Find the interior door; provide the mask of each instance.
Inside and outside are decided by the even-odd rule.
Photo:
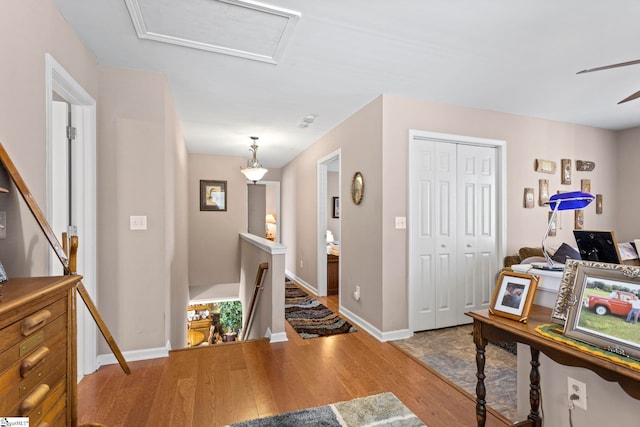
[[[67,128],[69,121],[69,104],[65,102],[57,101],[52,102],[52,146],[51,155],[52,159],[51,182],[52,197],[51,198],[51,218],[49,218],[49,222],[59,241],[62,241],[62,233],[67,231],[67,228],[70,223],[70,211],[69,206],[70,200],[69,173],[70,169],[69,158],[69,144],[67,136]],[[63,275],[63,267],[54,251],[52,249],[49,253],[50,274],[55,275]]]
[[[410,159],[414,173],[414,185],[410,186],[412,205],[411,217],[416,219],[413,237],[412,266],[414,270],[411,275],[414,280],[412,295],[413,329],[417,331],[443,327],[456,321],[456,285],[455,280],[457,243],[455,238],[456,186],[456,144],[442,144],[431,141],[417,141],[410,146]]]
[[[494,286],[497,261],[497,242],[496,159],[496,151],[494,147],[464,145],[460,143],[457,148],[458,207],[457,230],[459,254],[458,261],[459,282],[457,324],[471,323],[472,319],[465,315],[466,311],[488,308]]]

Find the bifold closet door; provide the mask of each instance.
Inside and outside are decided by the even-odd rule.
[[[410,189],[412,225],[411,232],[411,273],[412,281],[410,303],[412,307],[414,331],[433,329],[470,323],[471,319],[464,315],[466,311],[487,307],[493,286],[489,279],[495,273],[496,241],[496,187],[495,148],[424,140],[412,141],[410,149],[410,160],[412,173]]]

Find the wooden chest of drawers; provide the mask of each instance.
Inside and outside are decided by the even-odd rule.
[[[38,427],[77,426],[77,403],[75,286],[82,276],[64,276],[16,279],[11,279],[3,286],[3,297],[0,303],[0,416],[29,416],[29,425]]]

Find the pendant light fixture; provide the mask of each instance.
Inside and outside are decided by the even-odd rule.
[[[248,180],[252,181],[254,184],[258,181],[262,179],[268,170],[264,168],[260,164],[257,159],[257,154],[258,146],[256,142],[258,139],[258,137],[253,136],[249,137],[254,141],[253,142],[249,149],[252,153],[252,158],[247,161],[247,167],[241,170]]]

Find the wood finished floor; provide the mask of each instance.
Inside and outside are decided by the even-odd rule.
[[[132,373],[127,377],[117,365],[108,365],[83,378],[78,387],[78,413],[80,423],[101,423],[107,426],[220,426],[244,420],[342,401],[388,391],[392,392],[429,427],[476,426],[475,403],[472,396],[445,381],[435,373],[391,344],[380,342],[363,331],[335,336],[303,340],[285,321],[289,342],[270,344],[265,340],[236,343],[172,351],[170,357],[130,363]],[[494,413],[488,413],[487,427],[500,427],[508,425],[507,420]],[[337,311],[337,297],[317,298],[332,310]]]

